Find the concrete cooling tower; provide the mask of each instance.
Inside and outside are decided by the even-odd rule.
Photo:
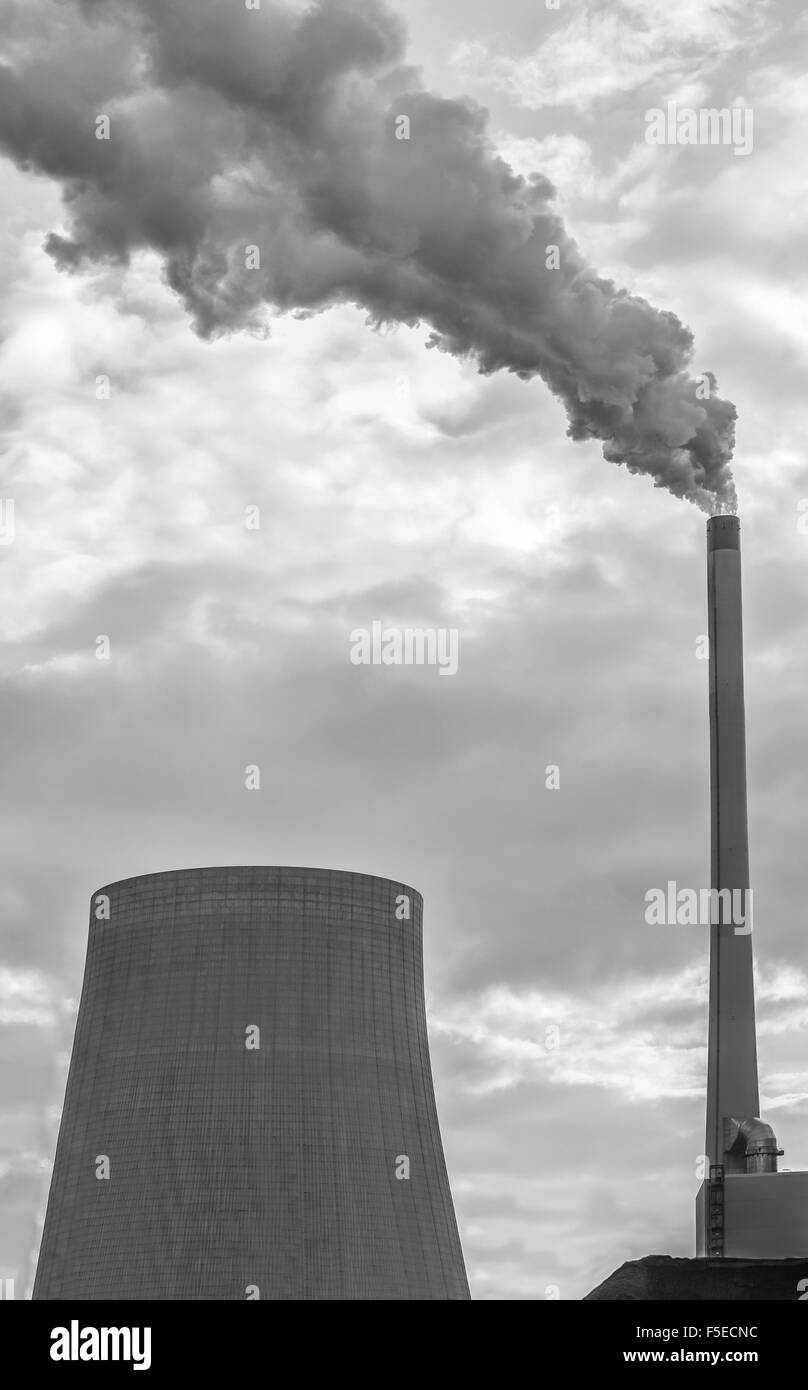
[[[84,982],[33,1297],[37,1299],[272,1300],[461,1300],[469,1295],[436,1114],[427,1038],[422,971],[422,897],[407,885],[368,875],[299,868],[237,867],[158,873],[115,882],[93,895]]]

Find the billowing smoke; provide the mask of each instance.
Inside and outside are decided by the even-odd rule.
[[[372,323],[428,324],[432,346],[476,361],[484,374],[505,368],[526,379],[538,375],[565,404],[572,439],[599,438],[606,457],[711,511],[733,510],[736,497],[730,468],[736,408],[716,395],[714,377],[691,375],[692,335],[676,316],[620,289],[588,267],[553,207],[554,188],[540,172],[522,179],[498,156],[487,132],[487,112],[470,100],[444,99],[424,89],[415,70],[403,65],[406,38],[399,20],[377,0],[317,0],[305,10],[266,0],[256,9],[236,0],[13,0],[0,24],[11,60],[0,67],[0,144],[16,162],[60,180],[69,217],[68,233],[48,237],[48,250],[62,267],[121,260],[143,247],[160,253],[170,282],[203,335],[265,326],[268,309],[314,311],[343,300],[365,307]],[[259,247],[260,268],[246,268],[246,246]],[[96,117],[109,116],[109,140],[97,139]]]

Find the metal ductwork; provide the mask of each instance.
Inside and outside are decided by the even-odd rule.
[[[731,1119],[726,1123],[726,1152],[736,1161],[730,1165],[750,1174],[777,1172],[777,1159],[784,1152],[779,1148],[772,1126],[755,1117],[742,1120]]]

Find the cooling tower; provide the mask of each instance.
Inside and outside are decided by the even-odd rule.
[[[469,1298],[433,1095],[423,992],[421,895],[404,884],[363,874],[299,868],[242,867],[157,873],[113,883],[92,896],[85,976],[34,1291],[34,1299],[285,1300],[449,1300]]]

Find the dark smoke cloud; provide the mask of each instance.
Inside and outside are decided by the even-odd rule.
[[[423,89],[416,71],[404,65],[405,33],[397,17],[374,0],[319,0],[302,13],[270,0],[249,11],[241,0],[22,0],[7,7],[1,25],[10,59],[0,67],[0,145],[17,163],[60,180],[69,217],[69,232],[48,237],[48,250],[60,266],[73,269],[89,262],[122,261],[139,248],[155,248],[201,335],[266,328],[266,307],[311,312],[341,300],[362,305],[373,323],[429,324],[432,346],[477,360],[483,373],[506,369],[526,379],[538,374],[565,404],[572,439],[599,438],[606,457],[713,512],[736,506],[730,468],[736,409],[691,375],[692,333],[675,317],[616,287],[589,268],[553,208],[554,188],[542,174],[519,178],[497,154],[487,133],[487,112],[470,100],[446,100]],[[103,112],[111,119],[111,141],[95,139],[95,117]],[[260,246],[261,269],[245,270],[245,245]],[[398,115],[410,117],[410,140],[395,139]],[[546,268],[547,246],[560,248],[560,269]]]

